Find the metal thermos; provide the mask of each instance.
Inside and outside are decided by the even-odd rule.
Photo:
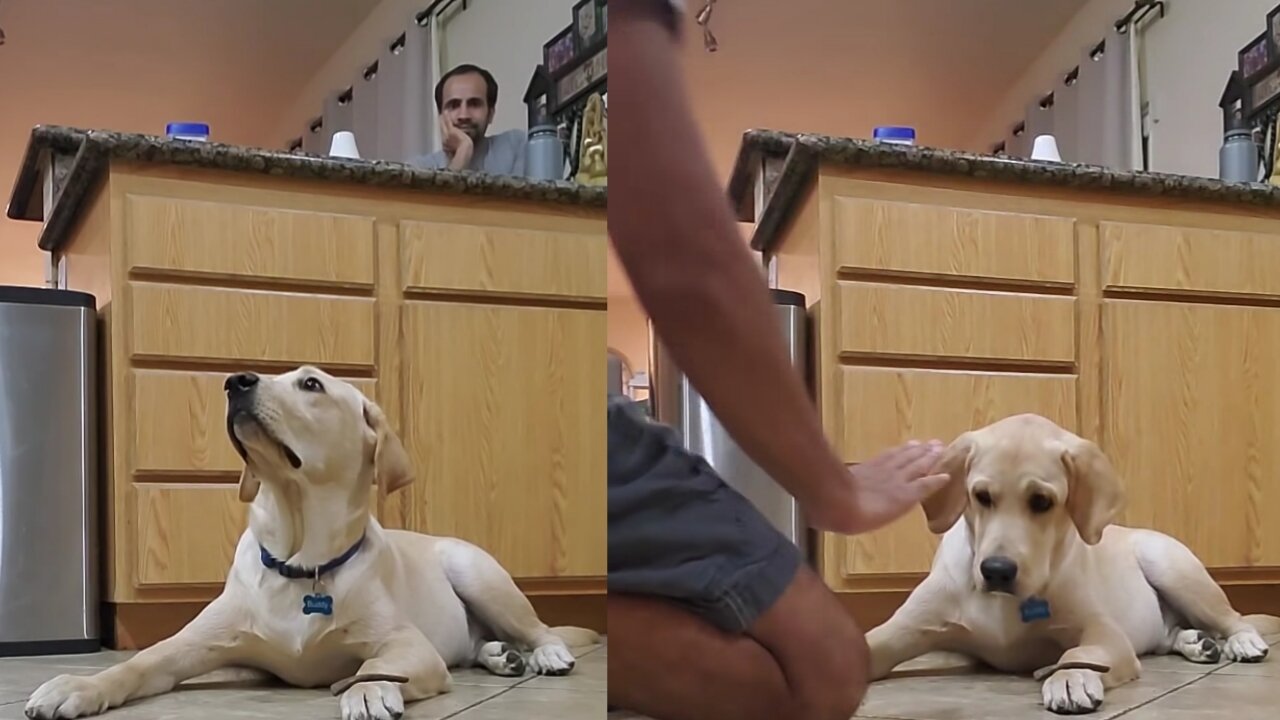
[[[526,177],[535,180],[563,180],[565,175],[565,163],[564,146],[555,125],[538,125],[530,129],[528,142],[526,146]]]
[[[664,347],[650,325],[650,400],[653,418],[677,430],[684,447],[703,458],[725,482],[743,495],[786,537],[798,546],[805,556],[809,552],[807,525],[794,498],[753,461],[734,441]],[[796,371],[803,377],[808,371],[808,319],[804,294],[774,288],[771,292],[775,311],[773,317],[761,318],[761,332],[780,332]],[[742,392],[752,392],[752,388],[742,388]]]
[[[1220,149],[1220,179],[1229,182],[1254,182],[1258,181],[1259,165],[1258,149],[1254,139],[1252,130],[1247,128],[1236,128],[1226,132],[1223,144]]]

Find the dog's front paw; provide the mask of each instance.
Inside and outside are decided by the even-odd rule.
[[[1252,663],[1261,661],[1266,658],[1269,652],[1269,647],[1267,643],[1255,630],[1249,629],[1230,636],[1225,643],[1224,651],[1228,659],[1239,662]]]
[[[404,702],[398,683],[384,681],[359,682],[343,693],[340,699],[342,720],[397,720],[404,712]]]
[[[1093,712],[1101,706],[1104,695],[1104,687],[1101,674],[1093,670],[1077,669],[1063,669],[1056,672],[1044,681],[1042,686],[1043,704],[1046,709],[1059,714],[1081,714]]]
[[[26,716],[35,720],[52,720],[56,718],[74,718],[102,713],[108,709],[109,703],[106,693],[92,677],[82,676],[60,675],[42,684],[31,696],[24,709]]]
[[[535,674],[559,676],[569,674],[575,666],[575,658],[567,648],[558,644],[549,644],[535,648],[529,659],[529,667]]]

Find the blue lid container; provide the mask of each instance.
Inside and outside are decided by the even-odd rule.
[[[914,128],[903,126],[881,126],[874,129],[873,137],[876,141],[901,143],[906,144],[914,144],[916,137],[916,133]]]
[[[171,122],[166,125],[166,134],[170,137],[195,137],[208,138],[210,131],[209,125],[204,123],[182,122]]]

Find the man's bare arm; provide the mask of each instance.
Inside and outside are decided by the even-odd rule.
[[[610,35],[611,54],[615,57],[611,74],[611,165],[619,171],[610,175],[609,232],[620,261],[627,270],[637,294],[675,360],[741,447],[807,508],[815,525],[847,530],[838,519],[811,516],[850,499],[843,494],[849,484],[848,472],[825,439],[817,413],[788,355],[761,272],[744,245],[723,190],[714,175],[686,99],[676,41],[651,3],[624,0],[616,5]]]

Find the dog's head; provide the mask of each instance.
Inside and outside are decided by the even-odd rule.
[[[354,490],[376,481],[389,493],[412,482],[413,474],[407,453],[379,407],[350,384],[309,366],[305,366],[277,376],[262,376],[252,373],[238,373],[228,376],[223,386],[227,395],[227,430],[230,440],[245,462],[239,489],[240,500],[253,501],[262,482],[294,482],[308,486],[349,485]]]
[[[1009,417],[980,429],[962,434],[945,450],[937,469],[951,477],[950,482],[923,504],[931,532],[944,533],[963,516],[971,534],[974,551],[972,571],[975,584],[986,591],[1010,594],[1023,599],[1039,595],[1053,576],[1057,559],[1075,535],[1093,546],[1123,507],[1123,493],[1110,462],[1096,445],[1039,416],[1028,414]]]

